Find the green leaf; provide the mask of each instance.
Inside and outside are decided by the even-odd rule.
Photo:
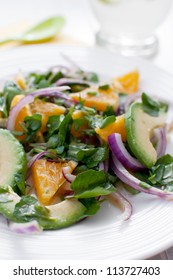
[[[145,112],[152,116],[158,116],[160,112],[161,113],[166,113],[168,109],[168,104],[161,102],[155,100],[150,97],[145,93],[143,93],[142,96],[142,104],[144,112]]]
[[[41,123],[42,117],[40,114],[33,114],[35,115],[25,117],[24,120],[24,122],[28,131],[28,134],[37,132],[41,127]]]
[[[72,114],[75,108],[71,107],[68,113],[61,122],[59,126],[59,129],[57,134],[52,135],[49,139],[47,143],[47,146],[50,148],[55,148],[59,146],[64,146],[65,143],[67,138],[69,138],[68,135],[68,134],[70,131],[70,126],[72,122]]]
[[[172,157],[169,155],[165,155],[157,161],[155,165],[153,166],[150,172],[149,180],[152,185],[163,186],[166,188],[166,189],[171,187],[172,190],[173,180],[173,157]]]
[[[101,162],[107,159],[108,155],[108,148],[106,147],[99,147],[97,148],[89,148],[81,149],[76,155],[76,159],[81,162],[86,164],[88,168],[92,168],[95,167]]]
[[[103,85],[99,86],[99,90],[104,90],[105,91],[109,89],[110,87],[110,85],[108,84]]]
[[[42,116],[39,114],[33,114],[35,115],[25,117],[24,119],[24,123],[25,124],[21,123],[20,124],[24,132],[23,134],[26,134],[27,136],[25,140],[25,142],[31,142],[36,140],[36,135],[39,130],[40,130],[42,123]]]
[[[28,196],[23,196],[20,201],[20,202],[15,205],[14,214],[15,217],[21,222],[27,222],[36,219],[48,219],[49,217],[49,212],[45,207],[40,205],[37,200],[32,196],[26,195]]]
[[[53,135],[53,134],[58,132],[60,125],[64,119],[64,115],[55,116],[54,114],[54,116],[50,116],[47,123],[47,131],[49,136]]]
[[[86,198],[84,199],[79,199],[80,202],[86,207],[87,211],[85,213],[86,217],[87,216],[95,215],[98,211],[100,208],[100,202],[94,198]]]
[[[110,194],[111,192],[115,191],[115,189],[112,184],[108,182],[106,174],[102,171],[88,170],[77,175],[74,181],[72,182],[71,187],[74,191],[75,193],[75,197],[80,198],[84,198],[97,197],[97,196]]]
[[[13,98],[17,95],[19,95],[23,93],[23,92],[15,82],[11,81],[7,81],[4,86],[3,93],[5,97],[6,101],[6,105],[7,111],[9,111],[11,104]]]
[[[101,129],[105,128],[105,127],[114,122],[115,122],[116,118],[116,117],[114,114],[113,116],[109,116],[103,119],[100,126]]]
[[[26,190],[25,183],[25,178],[23,174],[19,173],[18,173],[16,174],[15,175],[15,184],[19,190],[22,195],[25,194]]]

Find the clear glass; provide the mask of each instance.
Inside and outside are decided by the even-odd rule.
[[[97,43],[126,55],[152,55],[157,51],[158,43],[156,36],[153,35],[156,29],[162,22],[166,16],[171,6],[171,0],[90,0],[91,6],[100,25],[100,29],[96,35]]]

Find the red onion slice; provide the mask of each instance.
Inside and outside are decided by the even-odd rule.
[[[63,90],[69,88],[67,87],[53,87],[51,88],[47,88],[41,89],[27,95],[18,102],[10,111],[7,123],[7,129],[11,131],[14,130],[15,125],[15,121],[18,114],[21,110],[22,108],[31,103],[34,101],[35,97],[45,97],[49,96],[54,97],[58,97],[71,102],[74,103],[72,99],[66,94],[63,93],[59,90]]]
[[[129,152],[126,149],[122,141],[121,135],[119,133],[116,133],[109,135],[108,140],[109,146],[112,152],[123,165],[124,166],[128,169],[132,170],[133,171],[140,171],[145,169],[145,168],[138,160],[131,156]]]
[[[128,172],[117,158],[113,155],[112,156],[112,163],[111,167],[114,172],[119,179],[126,184],[130,186],[138,191],[153,195],[155,195],[161,198],[169,200],[173,200],[173,193],[171,192],[163,191],[154,187],[150,186],[150,185],[143,182],[138,179]],[[140,185],[143,183],[149,187],[151,188],[145,188]]]
[[[166,131],[165,127],[160,127],[162,128],[158,128],[154,130],[154,139],[152,139],[158,143],[156,143],[156,147],[157,157],[159,158],[163,156],[165,154],[166,150],[167,143],[166,136]]]
[[[58,158],[57,157],[55,154],[48,151],[45,151],[41,152],[33,156],[29,161],[27,167],[29,169],[32,167],[35,162],[41,158],[46,155],[47,156],[54,157]]]
[[[62,170],[63,175],[66,180],[70,183],[71,183],[75,180],[76,176],[70,173],[72,172],[70,166],[65,166],[67,167],[63,167]]]
[[[131,217],[132,213],[132,205],[129,201],[121,192],[117,190],[117,192],[115,192],[107,196],[107,197],[109,201],[110,202],[114,205],[116,206],[118,204],[123,210],[123,220],[126,221]]]
[[[16,233],[21,234],[32,234],[41,232],[43,230],[41,226],[39,225],[37,221],[34,221],[36,220],[30,222],[24,223],[19,223],[9,222],[9,226],[10,230],[11,230]]]

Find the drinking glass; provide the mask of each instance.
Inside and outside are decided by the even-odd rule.
[[[96,40],[98,44],[108,48],[119,52],[125,55],[153,55],[157,51],[158,43],[157,37],[154,34],[155,30],[162,22],[165,18],[171,6],[171,0],[90,0],[91,6],[98,21],[100,26],[100,30],[96,33]]]

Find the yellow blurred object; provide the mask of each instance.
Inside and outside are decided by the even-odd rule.
[[[134,71],[128,73],[120,77],[113,79],[113,85],[114,89],[118,91],[119,92],[128,94],[132,94],[137,92],[139,84],[139,74],[138,70],[134,70]]]
[[[22,72],[18,72],[17,76],[16,77],[16,81],[20,88],[24,90],[26,89],[26,84],[24,74],[23,76]]]
[[[103,141],[108,142],[108,136],[112,134],[113,133],[117,133],[121,134],[123,142],[124,141],[126,141],[126,135],[125,124],[124,115],[120,115],[122,116],[117,116],[115,122],[111,123],[105,127],[103,128],[95,128],[95,130],[96,132]]]
[[[108,106],[112,106],[116,111],[117,108],[119,103],[119,99],[118,95],[114,92],[114,90],[110,85],[107,90],[106,88],[105,90],[95,87],[88,88],[80,92],[76,93],[69,94],[70,97],[74,100],[80,102],[78,101],[83,101],[85,106],[93,108],[96,108],[96,110],[101,111],[105,111]]]

